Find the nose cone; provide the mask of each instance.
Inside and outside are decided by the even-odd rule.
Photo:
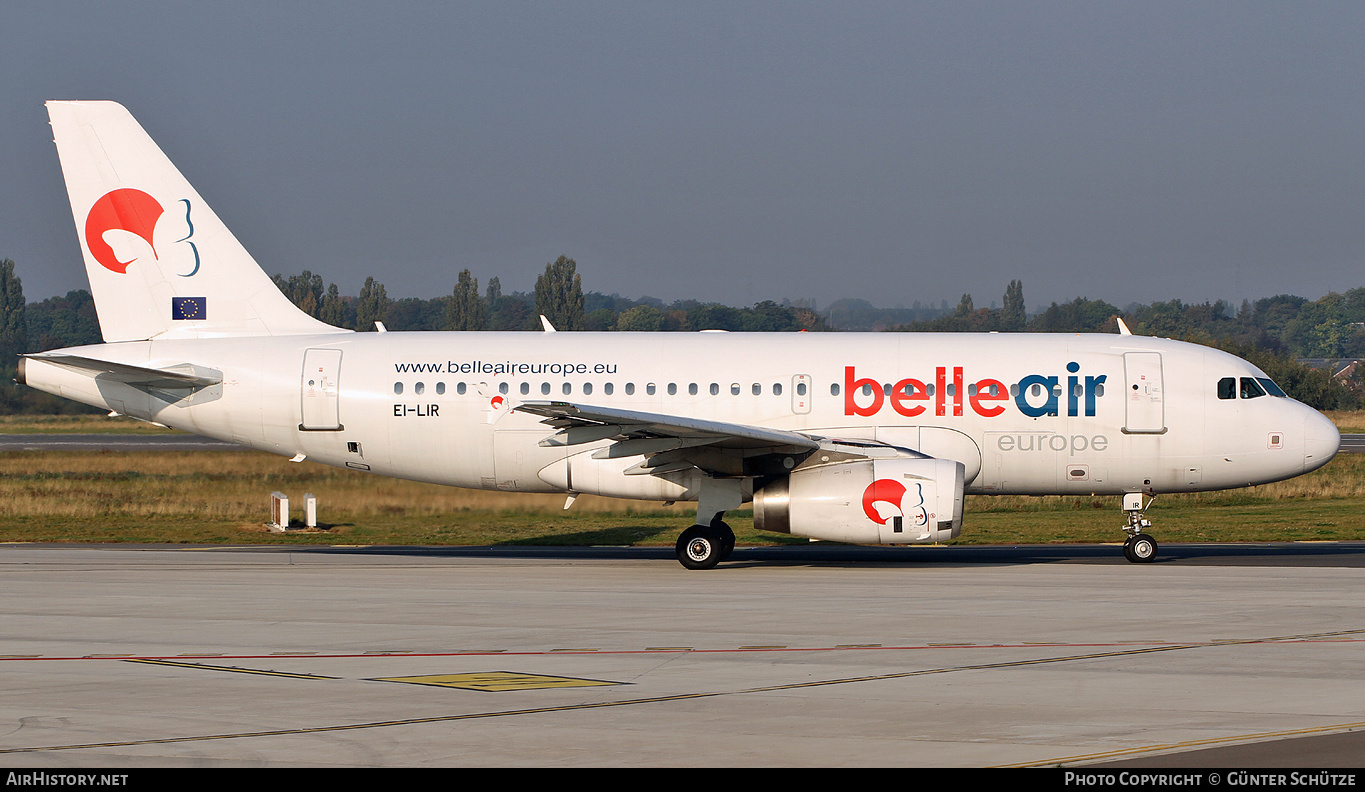
[[[1323,466],[1335,456],[1340,446],[1340,434],[1334,423],[1316,411],[1312,411],[1305,417],[1304,440],[1304,473],[1315,470]]]

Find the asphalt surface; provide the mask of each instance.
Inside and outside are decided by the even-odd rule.
[[[872,548],[741,548],[715,571],[686,572],[667,549],[64,546],[0,545],[0,679],[0,765],[13,767],[296,766],[792,766],[1049,767],[1359,767],[1365,719],[1364,542],[1263,545],[1166,545],[1157,564],[1129,565],[1116,547]]]
[[[1121,768],[1354,768],[1365,754],[1365,690],[1356,679],[1365,662],[1365,542],[1164,545],[1155,564],[1128,565],[1115,545],[873,548],[832,545],[737,549],[732,560],[709,572],[682,571],[667,548],[0,546],[0,674],[0,767],[301,766],[919,766]],[[216,450],[238,446],[187,435],[2,435],[0,450]],[[1344,435],[1342,453],[1361,453],[1365,435]]]
[[[188,450],[198,451],[213,450],[244,450],[242,446],[227,442],[186,434],[145,435],[93,434],[0,434],[0,451],[51,450],[92,451],[149,451]]]
[[[1340,453],[1365,453],[1365,435],[1361,434],[1345,434],[1341,436],[1341,444]]]

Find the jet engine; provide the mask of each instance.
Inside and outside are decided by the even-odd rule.
[[[833,541],[867,544],[901,544],[943,541],[957,537],[960,531],[964,488],[964,465],[957,461],[935,458],[895,458],[891,459],[866,459],[800,468],[763,486],[753,497],[755,527],[763,530]]]

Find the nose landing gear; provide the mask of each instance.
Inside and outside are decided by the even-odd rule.
[[[1145,517],[1145,513],[1155,499],[1148,500],[1144,506],[1142,493],[1129,493],[1124,496],[1123,509],[1127,515],[1127,521],[1123,530],[1129,535],[1124,544],[1124,555],[1131,563],[1148,563],[1154,560],[1158,554],[1159,546],[1155,539],[1144,531],[1152,525]]]

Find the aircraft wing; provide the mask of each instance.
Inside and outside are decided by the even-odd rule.
[[[73,355],[56,353],[36,353],[21,356],[25,358],[36,360],[79,371],[93,377],[98,376],[136,386],[163,389],[198,389],[220,384],[223,379],[220,372],[185,363],[161,369],[138,366]]]
[[[661,473],[693,467],[719,475],[743,475],[775,457],[803,457],[820,448],[819,440],[800,433],[770,428],[563,402],[535,401],[517,404],[515,410],[545,417],[544,423],[560,430],[539,442],[542,447],[571,446],[611,439],[612,444],[593,452],[593,458],[600,459],[645,456],[644,461],[625,472],[629,474]]]

